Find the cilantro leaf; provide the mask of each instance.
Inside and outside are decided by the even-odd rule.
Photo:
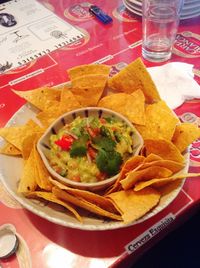
[[[77,140],[74,141],[71,147],[70,152],[70,156],[72,157],[81,156],[85,156],[87,153],[87,147],[88,135],[83,135],[82,137]]]
[[[104,149],[106,151],[113,151],[116,146],[116,142],[113,140],[107,137],[105,137],[97,136],[97,137],[93,139],[93,143],[100,149]]]
[[[101,172],[105,172],[107,175],[112,176],[118,173],[120,169],[120,165],[122,164],[122,159],[121,154],[115,151],[108,152],[103,150],[99,150],[96,157],[96,162],[97,166]]]

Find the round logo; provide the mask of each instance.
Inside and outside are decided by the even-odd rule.
[[[26,64],[20,66],[14,69],[7,72],[5,73],[8,74],[14,74],[22,72],[30,68],[36,63],[37,59],[34,60]]]
[[[113,16],[119,20],[122,21],[127,22],[131,22],[136,21],[136,20],[131,13],[132,12],[129,12],[124,5],[122,5],[118,7],[113,10]]]
[[[186,58],[195,58],[200,57],[200,35],[197,34],[189,31],[184,31],[186,32],[179,33],[177,34],[176,39],[174,43],[173,49],[173,53],[179,56]]]
[[[84,21],[93,18],[93,16],[89,11],[90,4],[87,2],[82,2],[84,3],[75,4],[67,8],[64,12],[64,16],[68,18],[69,19],[77,21]]]

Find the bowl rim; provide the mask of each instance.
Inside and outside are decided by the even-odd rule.
[[[138,148],[136,151],[135,155],[137,155],[142,147],[144,142],[142,137],[140,134],[131,122],[126,117],[121,114],[110,109],[109,109],[102,107],[84,107],[76,109],[75,109],[63,114],[53,121],[45,131],[38,141],[36,146],[39,153],[46,167],[50,174],[52,174],[55,178],[64,183],[73,187],[82,188],[90,188],[101,187],[105,185],[110,184],[116,180],[119,174],[119,173],[105,180],[96,182],[79,182],[73,181],[69,179],[58,174],[51,166],[47,158],[40,147],[43,140],[51,129],[58,123],[61,121],[63,117],[65,117],[69,116],[74,113],[82,112],[86,110],[92,110],[96,111],[101,110],[112,114],[116,117],[119,118],[124,121],[127,125],[131,127],[137,135],[140,141],[140,145],[139,143]]]

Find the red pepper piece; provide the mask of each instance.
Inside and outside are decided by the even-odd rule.
[[[88,153],[90,157],[92,160],[96,158],[97,152],[95,149],[90,146],[88,148]]]
[[[72,136],[68,135],[69,136],[63,135],[65,136],[62,136],[59,140],[55,141],[55,144],[61,147],[62,150],[66,150],[66,151],[70,150],[72,144],[74,140],[74,138]]]
[[[92,138],[96,137],[100,132],[100,129],[99,128],[95,128],[87,127],[87,130],[89,134]]]

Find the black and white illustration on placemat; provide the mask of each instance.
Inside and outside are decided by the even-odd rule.
[[[27,0],[13,0],[0,5],[0,50],[5,52],[0,54],[0,73],[4,73],[8,70],[15,68],[28,63],[30,61],[47,54],[61,47],[69,45],[79,40],[84,37],[84,33],[72,25],[60,18],[37,1],[33,0],[26,1]]]

